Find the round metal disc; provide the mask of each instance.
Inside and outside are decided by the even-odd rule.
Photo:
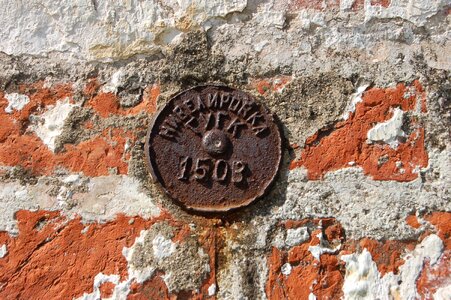
[[[145,149],[148,162],[153,178],[161,184],[170,197],[189,209],[200,211],[225,211],[247,205],[265,193],[276,176],[281,161],[282,151],[281,134],[272,114],[255,100],[250,94],[225,86],[205,85],[195,87],[182,92],[171,99],[157,114],[149,129]]]

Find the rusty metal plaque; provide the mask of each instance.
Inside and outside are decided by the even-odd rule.
[[[247,205],[266,192],[277,174],[282,155],[282,143],[280,130],[272,114],[249,94],[226,86],[210,85],[203,85],[181,92],[170,100],[156,115],[149,129],[145,148],[148,164],[154,180],[159,181],[170,197],[189,209],[200,211],[225,211]]]

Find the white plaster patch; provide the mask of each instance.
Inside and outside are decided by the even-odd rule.
[[[84,227],[81,231],[82,234],[85,234],[89,231],[90,225],[88,225]]]
[[[416,281],[422,270],[426,259],[430,262],[431,266],[435,265],[443,252],[443,241],[436,235],[430,235],[423,240],[421,244],[417,245],[415,249],[404,257],[405,262],[399,269],[399,274],[395,275],[390,272],[381,277],[376,264],[372,259],[371,255],[366,248],[359,254],[342,255],[341,259],[346,262],[346,271],[345,280],[343,287],[344,299],[363,299],[368,300],[377,298],[414,299],[419,299],[420,297],[416,289]]]
[[[106,275],[102,273],[98,273],[94,279],[93,288],[93,292],[88,294],[89,293],[84,293],[84,295],[76,299],[79,300],[99,300],[103,299],[106,300],[110,299],[113,300],[122,299],[126,299],[130,292],[132,283],[135,281],[129,277],[125,281],[120,281],[120,275]],[[100,289],[101,285],[106,282],[110,282],[114,284],[113,293],[110,298],[101,298],[101,294]]]
[[[120,277],[119,275],[106,275],[100,272],[94,277],[93,292],[91,293],[85,293],[80,297],[76,299],[79,300],[98,300],[102,299],[101,296],[100,287],[103,283],[110,282],[116,285],[119,283]],[[115,298],[111,297],[111,299],[118,299],[120,298]]]
[[[126,280],[122,282],[119,282],[115,287],[113,293],[113,294],[110,299],[112,300],[121,299],[127,299],[127,297],[130,292],[131,286],[133,282],[132,280]]]
[[[116,94],[118,90],[118,88],[124,85],[125,83],[125,72],[121,69],[120,69],[114,73],[111,77],[110,81],[108,82],[103,86],[102,85],[101,91],[104,93],[111,93]]]
[[[153,252],[155,257],[160,260],[171,255],[175,251],[176,247],[176,244],[171,240],[166,238],[160,234],[159,234],[153,239],[152,244]]]
[[[433,297],[434,300],[450,300],[451,298],[451,283],[450,285],[443,287],[439,288],[434,294]]]
[[[137,283],[141,283],[147,280],[154,273],[155,269],[153,266],[147,266],[143,268],[137,268],[131,263],[135,249],[137,244],[143,245],[146,236],[148,232],[147,230],[142,230],[139,237],[136,239],[134,244],[130,248],[124,247],[122,251],[123,256],[125,257],[128,263],[128,276],[129,280],[136,280]]]
[[[341,247],[341,245],[336,246],[335,248],[330,248],[323,245],[327,242],[323,239],[323,235],[324,234],[320,233],[316,236],[319,238],[321,244],[313,246],[309,246],[309,249],[307,249],[311,252],[312,256],[318,260],[319,260],[321,255],[325,253],[334,253],[340,249]]]
[[[35,185],[24,186],[17,182],[0,183],[0,231],[7,231],[11,234],[17,234],[17,222],[14,216],[16,211],[21,209],[32,210],[40,209],[59,210],[64,214],[71,216],[80,215],[84,223],[95,222],[103,222],[115,219],[120,212],[129,216],[140,216],[146,219],[160,215],[160,209],[155,203],[153,198],[149,197],[141,188],[139,182],[130,176],[120,175],[101,176],[92,178],[88,178],[73,174],[61,179],[65,184],[59,188],[57,197],[50,194],[55,186],[48,184],[48,177],[42,176]],[[71,187],[76,187],[81,184],[86,186],[86,192],[71,191]]]
[[[8,101],[8,105],[5,109],[5,112],[9,114],[13,113],[14,110],[18,111],[22,110],[25,106],[25,105],[29,103],[30,100],[28,96],[26,95],[15,93],[11,93],[9,94],[5,94],[5,97]]]
[[[420,245],[417,245],[415,249],[404,257],[405,263],[399,268],[402,280],[402,283],[400,287],[400,294],[402,299],[414,299],[419,298],[416,287],[416,281],[422,270],[423,269],[425,260],[428,259],[431,266],[435,266],[443,251],[443,241],[436,235],[430,235],[424,239]]]
[[[310,293],[308,297],[308,300],[316,300],[317,299],[315,295],[312,293]]]
[[[131,143],[129,139],[127,138],[126,142],[124,146],[124,152],[126,152],[130,149],[131,145]]]
[[[12,182],[8,183],[0,183],[0,231],[6,231],[13,236],[18,234],[17,222],[15,216],[15,212],[21,209],[34,210],[39,208],[40,200],[44,199],[44,196],[39,199],[31,199],[27,187],[22,185],[18,182]]]
[[[341,259],[346,262],[346,270],[345,281],[343,287],[344,299],[372,299],[373,296],[369,293],[374,289],[374,285],[379,283],[380,276],[376,265],[373,261],[370,253],[365,248],[361,254],[351,254],[342,256]],[[383,290],[386,294],[389,291]]]
[[[291,274],[292,268],[291,264],[289,263],[284,263],[286,264],[282,265],[281,269],[281,273],[287,276]]]
[[[367,143],[378,142],[383,142],[387,144],[392,148],[395,149],[398,147],[399,143],[398,139],[401,137],[405,137],[406,135],[402,129],[403,121],[403,111],[398,108],[393,108],[393,117],[384,122],[377,124],[367,132]]]
[[[286,235],[285,244],[290,247],[292,247],[296,245],[298,245],[306,241],[310,238],[310,235],[307,227],[300,227],[298,228],[292,229],[288,229]]]
[[[208,296],[212,296],[216,294],[216,284],[212,283],[214,284],[211,284],[208,288]]]
[[[102,176],[91,178],[88,184],[88,193],[75,193],[72,197],[78,204],[77,211],[85,220],[102,221],[115,218],[116,214],[120,213],[124,213],[129,216],[133,216],[138,215],[144,218],[148,218],[156,216],[160,214],[160,209],[154,203],[150,197],[143,192],[137,180],[129,176],[121,175],[112,175],[110,176]]]
[[[0,259],[5,257],[7,254],[8,253],[6,244],[3,244],[0,248]]]
[[[359,103],[363,101],[362,96],[363,94],[369,86],[369,84],[365,84],[357,88],[356,92],[351,95],[350,97],[350,101],[342,117],[346,121],[349,117],[350,113],[351,113],[355,112],[356,106]]]
[[[50,150],[54,151],[55,147],[55,142],[57,138],[62,132],[65,120],[69,115],[72,110],[76,105],[69,103],[69,98],[65,98],[64,100],[59,101],[53,106],[48,106],[48,110],[38,117],[43,121],[41,122],[36,122],[32,125],[30,127],[43,142]]]

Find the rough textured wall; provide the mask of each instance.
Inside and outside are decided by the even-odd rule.
[[[272,0],[117,1],[95,0],[59,1],[1,1],[0,35],[0,299],[215,299],[451,299],[451,244],[450,79],[451,58],[449,2],[445,0]],[[274,188],[266,197],[236,212],[213,216],[192,214],[179,208],[152,183],[145,167],[143,149],[146,131],[153,114],[177,91],[205,82],[221,82],[251,93],[280,118],[286,140],[283,165]]]

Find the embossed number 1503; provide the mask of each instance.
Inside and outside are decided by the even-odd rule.
[[[207,158],[203,159],[196,159],[194,165],[192,157],[181,157],[179,165],[179,170],[178,179],[183,180],[188,180],[192,174],[194,178],[198,180],[207,180],[211,177],[214,181],[225,182],[231,172],[231,182],[238,183],[244,180],[244,173],[246,165],[241,161],[232,161],[230,166],[227,161],[220,159],[216,160]]]

